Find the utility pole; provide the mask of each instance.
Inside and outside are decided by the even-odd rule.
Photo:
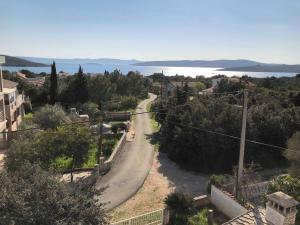
[[[101,102],[98,108],[99,110],[99,111],[95,113],[95,119],[99,121],[98,125],[99,127],[99,133],[98,146],[97,159],[97,163],[98,165],[102,163],[101,160],[101,159],[103,156],[102,146],[103,138],[103,125],[104,115],[105,115],[102,110],[101,107]]]
[[[243,106],[242,125],[241,136],[240,147],[239,158],[238,169],[236,185],[235,190],[235,194],[237,198],[242,182],[243,175],[244,161],[245,143],[246,132],[247,114],[247,92],[246,88],[243,92],[244,95],[242,96],[244,97],[243,102]]]
[[[100,130],[99,134],[100,132],[98,147],[98,164],[100,163],[100,159],[103,155],[102,145],[103,139],[103,115],[100,117],[99,126]]]

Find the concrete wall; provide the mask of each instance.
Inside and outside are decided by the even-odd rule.
[[[116,160],[117,157],[120,153],[122,149],[126,142],[126,137],[127,133],[125,131],[117,144],[108,160],[107,160],[103,163],[99,165],[99,172],[102,173],[108,172],[113,165]]]
[[[211,203],[219,210],[231,219],[241,215],[247,212],[247,209],[246,209],[233,199],[227,195],[219,189],[212,185],[211,192]]]

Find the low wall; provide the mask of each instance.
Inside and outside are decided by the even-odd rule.
[[[207,195],[202,195],[200,196],[194,197],[193,199],[193,203],[195,207],[199,207],[208,205],[209,203],[210,205],[210,197]]]
[[[233,199],[224,193],[224,192],[212,185],[211,190],[211,203],[220,211],[231,219],[241,215],[247,212],[247,209],[246,209]]]
[[[247,186],[243,186],[241,192],[242,190],[243,195],[248,199],[250,199],[260,197],[268,192],[268,188],[270,181],[267,181],[263,182],[251,184]]]
[[[113,165],[116,160],[117,157],[120,153],[122,149],[126,142],[126,137],[127,133],[125,132],[124,132],[114,149],[108,160],[107,160],[99,165],[99,172],[102,173],[108,172]]]

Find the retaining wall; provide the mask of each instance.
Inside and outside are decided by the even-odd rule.
[[[108,172],[116,160],[117,157],[120,153],[122,149],[126,142],[126,137],[127,133],[125,132],[124,132],[117,144],[113,151],[108,160],[107,160],[102,163],[100,163],[99,167],[99,171],[100,173],[104,173]]]
[[[233,199],[227,195],[221,190],[212,185],[211,190],[211,201],[214,206],[224,214],[230,218],[231,219],[241,215],[247,212],[248,210],[242,206],[237,202]]]

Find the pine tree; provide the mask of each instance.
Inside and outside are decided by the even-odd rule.
[[[83,72],[82,68],[83,67],[79,66],[79,70],[76,76],[77,76],[75,81],[75,85],[76,101],[79,102],[83,103],[87,101],[88,99],[88,94],[87,79]]]
[[[54,105],[57,100],[58,90],[58,89],[56,68],[55,62],[53,60],[53,64],[51,66],[50,84],[50,104]]]

